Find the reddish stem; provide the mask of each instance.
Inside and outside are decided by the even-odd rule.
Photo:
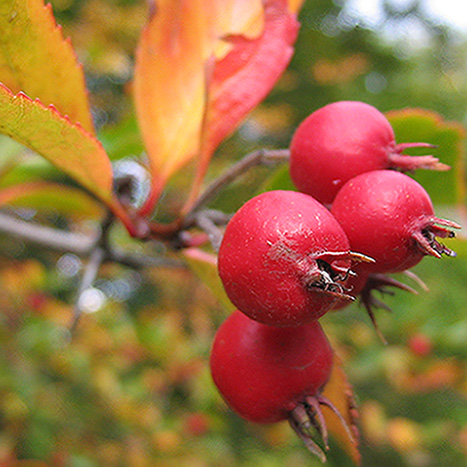
[[[138,210],[138,215],[142,217],[146,217],[150,216],[153,212],[165,186],[166,180],[162,178],[153,178],[149,195],[142,207]]]
[[[394,151],[390,152],[389,157],[389,168],[398,169],[404,171],[412,171],[416,169],[424,169],[442,171],[450,170],[450,166],[440,162],[439,159],[431,155],[418,156],[414,156],[403,154],[403,151],[409,148],[419,147],[424,148],[435,148],[436,146],[426,143],[402,143],[395,146]]]

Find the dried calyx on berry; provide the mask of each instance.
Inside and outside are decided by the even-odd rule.
[[[425,219],[424,224],[420,225],[420,228],[413,233],[413,237],[417,244],[417,245],[425,254],[440,258],[444,255],[448,256],[455,257],[456,253],[438,241],[436,237],[445,238],[451,238],[455,237],[454,229],[461,229],[460,225],[452,221],[431,216],[432,217]]]
[[[456,256],[453,251],[439,243],[436,237],[446,238],[455,236],[454,230],[461,228],[457,223],[436,217],[429,195],[420,184],[405,174],[390,170],[379,170],[362,174],[350,180],[341,188],[332,205],[331,211],[346,233],[350,243],[351,248],[373,258],[376,262],[362,266],[365,271],[379,273],[400,272],[415,266],[424,256],[429,255],[439,258],[443,255]]]
[[[231,409],[243,418],[254,423],[269,424],[287,420],[310,451],[325,460],[324,450],[328,449],[328,432],[321,408],[324,404],[334,411],[347,431],[351,439],[355,439],[344,418],[330,400],[322,395],[322,391],[330,377],[333,364],[333,351],[318,321],[314,321],[299,327],[277,327],[262,324],[249,318],[239,311],[235,311],[221,326],[216,334],[211,352],[210,363],[212,377],[219,391]],[[313,439],[315,428],[322,439],[323,449]],[[351,415],[353,404],[349,395],[347,403]]]
[[[355,439],[355,435],[340,412],[330,400],[319,393],[313,396],[307,396],[304,401],[298,403],[291,412],[288,418],[289,424],[297,435],[304,443],[308,450],[319,457],[322,462],[326,462],[326,457],[322,448],[313,440],[314,432],[317,431],[321,438],[325,450],[329,450],[328,437],[328,431],[321,406],[327,406],[335,414],[346,431],[350,439]],[[355,409],[354,400],[348,400],[350,412]]]
[[[408,143],[396,144],[394,132],[389,122],[383,114],[373,106],[357,101],[342,101],[329,104],[315,111],[300,124],[292,139],[290,147],[290,173],[293,182],[300,191],[311,195],[324,204],[331,204],[339,190],[347,181],[360,174],[371,171],[385,169],[397,169],[403,171],[411,171],[418,169],[446,170],[450,168],[431,155],[413,156],[402,154],[406,149],[414,147],[433,148],[433,145],[425,143]]]
[[[264,193],[251,199],[240,208],[228,224],[219,250],[218,265],[220,276],[227,294],[236,307],[251,318],[263,323],[278,326],[298,326],[316,319],[323,315],[337,299],[353,300],[343,285],[348,275],[353,261],[371,261],[367,256],[351,252],[346,235],[336,220],[326,208],[310,196],[297,192],[277,190]]]

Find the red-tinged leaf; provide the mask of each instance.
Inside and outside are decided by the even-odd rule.
[[[125,224],[130,233],[136,234],[126,214],[118,202],[114,199],[112,191],[113,177],[111,164],[102,146],[98,140],[87,132],[78,124],[72,124],[68,118],[63,116],[52,106],[46,107],[38,100],[33,101],[23,93],[15,95],[7,88],[0,84],[0,133],[6,134],[20,143],[38,153],[78,182],[105,203]]]
[[[52,106],[46,107],[38,100],[33,101],[29,97],[22,93],[15,95],[5,86],[0,85],[0,132],[10,137],[40,154],[80,183],[106,202],[111,199],[112,181],[112,170],[110,162],[104,150],[99,142],[77,124],[73,124],[68,118],[63,116]]]
[[[222,140],[231,133],[251,110],[264,99],[283,72],[292,57],[294,44],[298,31],[298,24],[294,15],[289,12],[285,1],[273,0],[265,0],[264,5],[264,29],[259,37],[254,39],[238,35],[232,35],[226,39],[233,49],[223,58],[215,64],[212,78],[209,83],[207,114],[205,128],[205,137],[204,150],[207,154],[212,153]]]
[[[42,181],[36,182],[27,182],[0,189],[0,205],[8,205],[16,207],[23,207],[36,209],[40,211],[51,211],[58,212],[67,216],[76,216],[88,218],[96,218],[104,215],[104,210],[101,204],[82,190],[64,185]]]
[[[335,355],[333,369],[330,378],[324,389],[323,394],[326,398],[330,400],[334,406],[341,414],[347,425],[348,429],[345,428],[335,413],[327,407],[323,407],[323,413],[328,431],[337,441],[355,464],[359,465],[361,456],[358,449],[359,433],[356,423],[358,417],[358,413],[355,404],[352,387],[348,381],[339,358]]]
[[[53,15],[51,5],[44,5],[44,0],[1,0],[0,5],[0,81],[15,93],[24,92],[32,98],[38,98],[46,105],[53,104],[63,115],[67,115],[72,122],[78,123],[90,133],[94,132],[83,72],[69,39],[64,39],[61,27],[56,25]]]
[[[215,297],[216,297],[226,310],[233,311],[235,308],[227,296],[217,271],[217,256],[206,252],[197,248],[186,248],[183,252],[186,262],[190,268],[196,275],[211,291]]]
[[[136,108],[142,133],[148,152],[153,180],[152,193],[142,212],[151,211],[168,178],[193,158],[200,158],[196,187],[200,184],[211,156],[218,144],[236,128],[249,111],[265,97],[284,70],[291,57],[298,27],[294,14],[289,11],[287,0],[193,0],[189,2],[165,0],[158,2],[142,34],[137,53],[134,87]],[[294,1],[294,5],[297,9],[300,2]]]

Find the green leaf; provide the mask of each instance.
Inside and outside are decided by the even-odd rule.
[[[196,275],[211,291],[225,309],[232,312],[235,308],[227,296],[217,271],[217,256],[206,252],[197,248],[189,248],[184,250],[183,254],[187,263],[190,268]]]
[[[18,142],[38,153],[79,183],[107,205],[124,224],[131,235],[142,235],[120,203],[113,196],[113,176],[111,164],[101,144],[95,137],[88,133],[78,124],[72,124],[68,118],[63,116],[52,106],[46,107],[38,100],[33,101],[23,93],[14,96],[9,89],[0,84],[0,132],[10,136]]]
[[[295,191],[297,190],[292,181],[290,177],[289,169],[289,165],[288,163],[276,169],[273,173],[260,187],[257,193],[258,194],[268,191],[277,190],[286,190]]]
[[[100,142],[91,135],[82,129],[81,125],[71,123],[69,119],[63,116],[52,106],[46,107],[38,100],[33,101],[23,93],[14,96],[9,89],[0,84],[0,132],[9,136],[25,146],[37,152],[77,181],[110,206],[115,204],[112,195],[112,169],[111,164]]]
[[[467,192],[464,161],[465,131],[460,123],[443,120],[441,116],[434,112],[422,109],[405,109],[389,112],[387,116],[395,131],[397,143],[416,142],[425,142],[438,146],[432,149],[432,154],[440,159],[440,161],[451,166],[451,170],[444,172],[440,172],[425,170],[418,170],[412,177],[422,184],[429,194],[434,204],[465,205]],[[408,154],[420,155],[420,149],[413,149],[404,151]]]
[[[67,115],[73,123],[78,123],[90,133],[94,132],[83,71],[78,61],[70,41],[63,38],[61,27],[56,25],[50,4],[44,5],[43,0],[1,0],[0,5],[0,81],[15,93],[22,91],[32,98],[38,98],[46,105],[53,104],[63,115]]]
[[[144,150],[144,146],[141,140],[139,132],[138,124],[134,115],[132,115],[128,118],[124,119],[114,126],[106,125],[99,133],[99,139],[102,143],[110,159],[113,161],[130,156],[139,156]]]
[[[43,212],[52,211],[58,212],[66,216],[77,216],[89,218],[95,218],[103,215],[103,207],[94,199],[81,190],[68,186],[47,182],[27,182],[2,189],[0,189],[0,206],[5,204],[13,206],[32,208]]]
[[[467,237],[465,233],[461,231],[457,238],[449,239],[442,239],[442,243],[452,250],[456,252],[458,259],[467,259]]]
[[[64,178],[63,173],[48,161],[40,156],[28,153],[23,146],[15,142],[19,146],[20,150],[12,160],[3,161],[3,154],[1,154],[2,160],[2,167],[0,175],[0,188],[5,188],[19,183],[23,183],[27,181],[42,180],[56,181]]]

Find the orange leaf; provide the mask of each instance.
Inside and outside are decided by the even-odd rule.
[[[63,39],[61,27],[56,25],[50,4],[45,6],[43,0],[1,0],[0,5],[0,81],[15,93],[22,91],[33,98],[38,98],[46,105],[53,104],[63,115],[67,115],[71,121],[80,123],[83,128],[92,133],[94,132],[83,73],[69,39]]]
[[[153,4],[149,20],[142,33],[136,56],[134,84],[134,93],[135,103],[143,138],[149,155],[153,180],[153,191],[156,183],[163,184],[169,176],[198,152],[200,131],[204,101],[205,62],[203,36],[207,28],[208,18],[203,13],[204,0],[193,0],[186,2],[165,0],[157,3],[157,8]]]
[[[4,133],[20,143],[38,153],[78,182],[105,203],[124,222],[131,233],[132,226],[121,206],[114,198],[112,191],[113,177],[111,164],[104,149],[98,140],[81,128],[80,124],[72,124],[68,118],[63,116],[52,106],[46,107],[38,100],[33,101],[23,93],[15,95],[7,88],[0,84],[0,133]]]
[[[142,34],[137,53],[134,86],[135,103],[142,133],[148,152],[153,180],[152,193],[144,211],[150,211],[169,177],[192,159],[203,154],[198,179],[202,178],[212,153],[223,139],[234,130],[249,111],[265,97],[285,68],[292,54],[292,45],[297,35],[298,25],[285,0],[193,0],[189,2],[164,0],[157,3]]]
[[[360,465],[360,454],[358,448],[359,431],[356,425],[357,411],[355,406],[352,388],[343,370],[340,359],[335,354],[333,368],[330,379],[324,389],[323,395],[329,399],[338,410],[346,422],[350,430],[352,437],[349,434],[333,411],[326,407],[323,408],[323,414],[329,431],[341,445],[356,465]]]
[[[294,16],[288,12],[286,2],[275,0],[264,1],[264,28],[261,35],[254,39],[239,35],[231,35],[225,39],[233,49],[221,60],[215,64],[212,78],[209,83],[209,89],[207,113],[205,129],[205,150],[208,154],[212,153],[221,141],[234,130],[251,109],[264,99],[286,67],[293,53],[293,46],[298,30],[298,25]]]

